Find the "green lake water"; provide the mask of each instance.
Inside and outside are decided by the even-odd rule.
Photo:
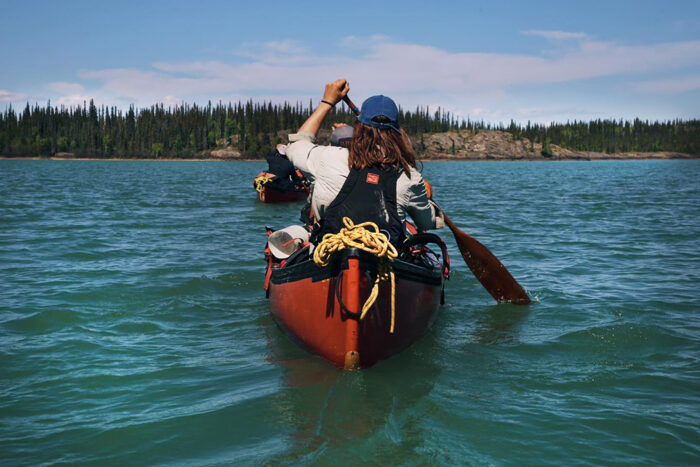
[[[251,179],[265,166],[261,162],[0,161],[0,464],[183,465],[700,465],[700,161],[664,161],[425,163],[424,175],[434,186],[435,197],[456,224],[490,248],[535,300],[530,306],[497,305],[464,265],[448,230],[440,231],[452,255],[453,271],[437,321],[427,335],[403,353],[362,372],[344,372],[305,352],[287,339],[271,319],[263,290],[265,225],[280,228],[296,221],[301,205],[264,205],[256,201]]]

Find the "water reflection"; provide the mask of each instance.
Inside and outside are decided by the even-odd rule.
[[[422,421],[421,412],[427,409],[426,399],[440,373],[440,366],[436,363],[437,341],[434,332],[430,332],[418,342],[400,354],[367,370],[348,372],[340,370],[298,348],[277,327],[271,326],[265,332],[270,352],[268,359],[282,370],[281,390],[272,397],[271,423],[284,426],[282,431],[288,432],[289,448],[271,462],[285,464],[314,463],[322,459],[330,460],[333,452],[342,450],[347,454],[348,446],[357,446],[357,462],[367,455],[366,460],[376,459],[363,445],[388,444],[383,451],[394,451],[389,460],[394,463],[397,455],[405,457],[404,462],[410,461],[412,453],[424,443],[416,426]]]
[[[530,307],[521,305],[503,304],[497,304],[485,309],[483,312],[476,314],[477,320],[475,327],[475,336],[477,342],[484,345],[509,344],[519,344],[519,332],[522,322],[530,314]]]

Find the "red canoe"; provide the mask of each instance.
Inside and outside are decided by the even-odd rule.
[[[280,190],[270,184],[268,184],[263,187],[261,191],[257,193],[259,200],[265,203],[275,203],[294,202],[306,200],[308,196],[308,192],[304,189],[298,190]]]
[[[265,176],[275,177],[270,174],[263,172],[257,175],[253,182],[253,186],[256,190],[257,196],[259,200],[265,203],[275,203],[294,202],[306,200],[310,190],[304,185],[296,185],[290,189],[282,189],[274,182],[264,180]],[[258,180],[262,177],[261,184]]]
[[[449,261],[443,241],[434,234],[421,234],[411,237],[412,249],[407,245],[405,254],[391,263],[395,276],[395,331],[390,333],[391,313],[391,282],[381,283],[377,300],[363,319],[359,320],[359,312],[370,293],[378,262],[376,257],[356,249],[343,250],[327,267],[320,268],[309,258],[306,249],[297,252],[281,264],[269,260],[266,287],[271,307],[271,314],[282,329],[303,347],[338,367],[348,369],[367,368],[402,351],[422,336],[432,325],[443,298],[444,282],[449,273]],[[428,243],[438,243],[442,251],[442,264],[437,255],[422,246]]]

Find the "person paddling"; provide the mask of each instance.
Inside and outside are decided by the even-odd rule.
[[[347,216],[356,223],[371,221],[376,223],[394,245],[400,245],[405,237],[405,221],[409,216],[420,231],[444,226],[439,209],[428,198],[421,174],[417,171],[414,151],[407,135],[400,127],[398,119],[398,108],[392,99],[382,95],[372,96],[363,102],[358,122],[354,126],[350,148],[335,146],[323,146],[315,144],[315,138],[323,121],[330,111],[349,92],[349,83],[344,79],[340,79],[326,85],[323,100],[295,134],[288,135],[290,143],[286,149],[287,157],[298,168],[314,176],[315,186],[312,198],[312,205],[318,224],[311,241],[319,240],[326,233],[337,233],[343,226],[342,219]]]
[[[299,186],[304,180],[303,176],[297,172],[294,166],[289,160],[285,154],[285,146],[280,145],[274,150],[269,153],[265,156],[268,164],[268,168],[267,172],[276,175],[272,181],[275,184],[282,190],[292,190]]]
[[[330,142],[331,146],[350,148],[353,136],[353,127],[345,123],[334,123],[332,126],[333,129],[331,135]],[[316,222],[311,205],[311,197],[310,195],[300,213],[300,220],[309,231],[313,230]]]

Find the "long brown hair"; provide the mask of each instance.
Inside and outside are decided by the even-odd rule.
[[[359,122],[355,123],[352,143],[350,147],[348,163],[350,168],[363,169],[370,167],[377,167],[383,170],[393,167],[397,168],[402,167],[410,179],[410,167],[416,168],[416,157],[409,138],[402,129],[400,134],[392,129],[379,129]]]

